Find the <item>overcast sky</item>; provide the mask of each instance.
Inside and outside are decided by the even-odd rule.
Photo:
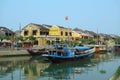
[[[74,28],[77,27],[84,30],[88,30],[92,31],[97,32],[97,28],[99,33],[111,34],[115,34],[120,35],[120,0],[0,0],[0,26],[3,26],[8,28],[14,31],[17,30],[19,30],[20,24],[22,28],[26,26],[27,24],[32,23],[41,24],[58,25],[66,27]],[[68,16],[68,20],[67,21],[65,20],[65,16]]]

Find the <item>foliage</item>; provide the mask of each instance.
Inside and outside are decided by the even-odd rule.
[[[119,66],[115,74],[115,80],[120,76],[120,66]]]
[[[80,42],[84,45],[85,44],[96,44],[96,41],[94,39],[90,38],[91,39],[83,39],[70,41],[70,45],[72,46],[79,45],[79,41]],[[69,43],[67,41],[62,39],[60,42],[62,44],[64,44]]]
[[[29,36],[28,39],[34,41],[37,39],[33,36]]]
[[[83,43],[81,44],[96,44],[96,41],[91,38],[87,39],[81,39],[79,40]]]
[[[21,36],[15,38],[18,40],[19,40],[23,41],[23,37]]]
[[[8,36],[0,36],[0,39],[3,40],[3,39],[10,40],[10,37]]]
[[[62,39],[60,42],[60,44],[64,44],[68,42],[67,41]]]
[[[107,72],[104,70],[100,70],[100,74],[101,73],[103,74]]]
[[[73,42],[72,40],[72,46],[74,46],[79,45],[79,41],[78,40],[74,40]]]
[[[0,40],[3,40],[3,36],[0,36]]]
[[[120,37],[116,37],[118,38],[114,38],[114,40],[116,44],[120,44]]]

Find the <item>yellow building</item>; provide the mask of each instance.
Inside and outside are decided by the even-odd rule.
[[[46,43],[46,36],[49,35],[49,27],[47,27],[43,25],[31,23],[29,24],[22,29],[21,36],[23,36],[24,40],[29,40],[30,35],[31,36],[36,37],[36,41],[37,45],[45,45]]]
[[[51,27],[49,31],[49,36],[51,36],[54,40],[58,39],[59,40],[68,40],[69,37],[69,39],[72,38],[72,29],[64,28],[66,27],[58,26],[55,25]]]
[[[31,23],[27,25],[22,29],[21,36],[23,36],[24,40],[29,41],[29,37],[31,36],[36,37],[37,46],[38,45],[40,45],[45,46],[47,42],[58,41],[64,40],[69,41],[76,40],[82,37],[81,36],[79,33],[75,32],[73,32],[71,28],[67,28],[60,26],[55,26],[57,25],[52,26],[43,24],[45,25],[43,25]]]
[[[83,37],[82,36],[82,35],[76,32],[77,31],[72,31],[72,39],[74,40],[78,40]]]

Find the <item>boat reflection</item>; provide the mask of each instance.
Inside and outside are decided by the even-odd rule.
[[[99,72],[99,67],[101,65],[97,65],[101,63],[101,62],[110,61],[115,58],[114,54],[111,53],[101,54],[96,53],[92,58],[87,58],[79,60],[81,61],[77,61],[62,63],[54,64],[49,62],[47,59],[48,58],[44,58],[40,56],[33,56],[35,57],[30,56],[14,57],[6,57],[0,58],[0,80],[2,76],[3,80],[8,80],[10,77],[6,77],[7,75],[11,76],[12,79],[10,80],[16,80],[16,78],[19,78],[19,80],[28,80],[45,79],[43,78],[47,79],[48,78],[49,80],[58,79],[71,79],[71,80],[75,78],[74,76],[79,76],[80,79],[80,76],[88,75],[89,74],[93,71],[94,71],[98,70],[97,72]]]
[[[49,64],[51,65],[47,68],[41,71],[41,75],[42,73],[43,75],[57,79],[70,79],[76,74],[80,74],[87,73],[89,69],[90,71],[92,68],[93,67],[97,66],[95,65],[97,64],[90,61],[92,60],[88,59],[84,60],[86,59],[83,60],[78,62],[71,62],[67,63],[69,62],[65,63],[53,64]]]

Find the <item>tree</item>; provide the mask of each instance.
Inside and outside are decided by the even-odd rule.
[[[96,44],[96,41],[91,38],[87,39],[81,39],[79,40],[83,43],[81,44]]]
[[[21,36],[15,38],[18,40],[19,40],[23,41],[23,37]]]
[[[4,39],[3,36],[0,36],[0,40],[3,40]]]
[[[114,38],[114,40],[116,44],[120,44],[120,37],[116,37],[118,38]]]
[[[8,36],[0,36],[0,39],[3,40],[3,39],[10,40],[10,37]]]
[[[60,42],[62,44],[66,44],[67,42],[67,41],[62,39]]]
[[[37,39],[33,36],[29,36],[28,39],[34,41]]]

